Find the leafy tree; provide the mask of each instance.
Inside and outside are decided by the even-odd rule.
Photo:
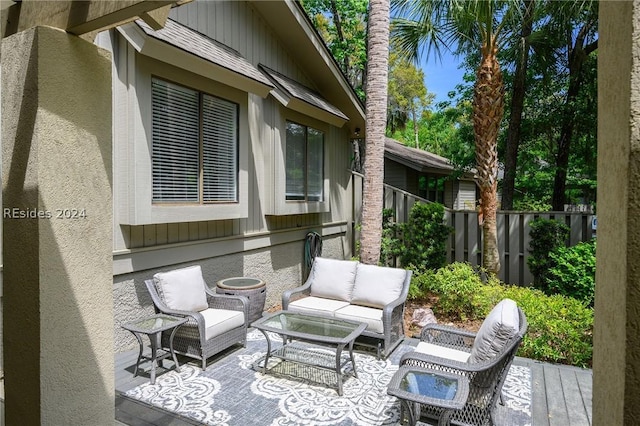
[[[435,96],[434,94],[427,92],[424,82],[424,74],[422,70],[417,69],[413,63],[400,57],[396,53],[391,53],[389,60],[389,78],[388,97],[389,111],[387,117],[387,127],[391,134],[398,128],[402,129],[406,126],[406,122],[410,117],[413,130],[413,145],[419,147],[418,137],[419,119],[423,111],[431,105]]]
[[[368,65],[366,85],[367,90],[366,103],[366,127],[365,131],[366,151],[364,163],[364,173],[362,219],[362,231],[360,261],[367,264],[378,264],[380,258],[382,231],[384,161],[384,150],[387,104],[388,68],[389,22],[389,0],[371,0],[369,6],[367,61]]]
[[[530,45],[529,38],[533,30],[534,12],[536,4],[535,0],[525,0],[522,5],[523,9],[520,33],[520,40],[517,44],[517,56],[512,88],[509,121],[506,140],[505,165],[501,202],[503,210],[512,210],[513,202],[519,143],[520,143],[522,120],[526,90],[528,61]]]
[[[497,241],[497,172],[498,168],[497,147],[497,140],[504,109],[504,90],[501,67],[498,61],[498,51],[502,43],[510,37],[509,30],[514,27],[511,22],[520,14],[519,1],[508,1],[480,0],[472,1],[450,0],[437,1],[423,0],[414,1],[395,0],[399,17],[394,24],[394,48],[411,58],[417,58],[419,49],[425,42],[427,46],[427,56],[432,49],[437,53],[443,48],[451,49],[454,42],[461,46],[474,47],[480,54],[480,60],[477,67],[473,103],[473,117],[475,140],[476,167],[481,196],[481,215],[483,222],[483,265],[490,272],[497,273],[500,269],[500,260]]]
[[[418,123],[418,146],[415,145],[413,130],[413,120],[409,120],[408,125],[405,129],[393,131],[389,136],[411,147],[416,147],[448,159],[456,169],[456,176],[473,168],[475,160],[473,133],[473,125],[471,121],[471,103],[464,101],[454,107],[448,105],[440,105],[436,111],[425,110]]]
[[[366,47],[366,28],[368,0],[301,0],[302,5],[312,21],[315,27],[320,33],[332,54],[341,67],[351,85],[362,99],[364,99],[364,86],[367,56]]]
[[[557,47],[552,48],[552,53],[557,57],[563,58],[561,62],[568,72],[568,86],[564,99],[561,118],[562,126],[556,144],[556,166],[553,189],[552,206],[554,210],[563,210],[566,199],[566,186],[571,146],[575,132],[576,107],[585,76],[585,66],[590,55],[596,51],[598,45],[597,32],[597,1],[581,1],[579,2],[551,2],[553,19],[544,27],[544,33],[549,40],[558,40]]]

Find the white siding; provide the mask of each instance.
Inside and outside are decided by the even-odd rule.
[[[457,182],[457,191],[453,194],[454,196],[453,204],[452,208],[459,210],[475,210],[476,206],[476,186],[474,182],[465,180],[461,180]]]

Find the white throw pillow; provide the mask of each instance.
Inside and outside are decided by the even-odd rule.
[[[328,298],[350,302],[356,274],[357,261],[338,260],[316,257],[310,275],[311,283],[311,296]]]
[[[485,319],[476,335],[468,362],[471,363],[476,363],[489,360],[495,357],[503,348],[506,343],[518,333],[520,325],[519,322],[519,316],[516,302],[510,299],[504,299],[496,305]]]
[[[168,272],[158,273],[154,275],[154,279],[158,284],[162,293],[165,303],[171,309],[187,311],[200,311],[209,308],[207,301],[205,289],[206,284],[202,275],[201,267],[198,265],[174,270]]]
[[[403,286],[407,272],[403,269],[377,266],[359,263],[357,267],[357,273],[351,303],[361,305],[382,308],[386,305],[395,300],[401,295]]]

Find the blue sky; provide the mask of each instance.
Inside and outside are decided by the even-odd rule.
[[[428,91],[433,93],[437,96],[434,102],[434,106],[439,102],[444,101],[449,99],[447,95],[449,91],[455,90],[455,86],[463,81],[464,70],[458,69],[459,61],[448,52],[443,50],[441,61],[436,58],[432,53],[427,61],[424,56],[420,62],[420,67],[424,71],[425,77],[425,84]]]

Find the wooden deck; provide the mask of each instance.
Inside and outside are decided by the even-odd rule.
[[[542,363],[523,358],[516,358],[514,364],[527,366],[531,369],[532,381],[532,426],[592,426],[592,370]],[[148,381],[148,376],[133,377],[133,369],[138,351],[116,354],[115,365],[116,374],[115,379],[116,389],[115,412],[116,425],[145,426],[158,425],[184,426],[198,424],[162,410],[121,396],[121,393]],[[171,362],[167,360],[165,364],[170,367]],[[163,370],[157,370],[161,374]]]

